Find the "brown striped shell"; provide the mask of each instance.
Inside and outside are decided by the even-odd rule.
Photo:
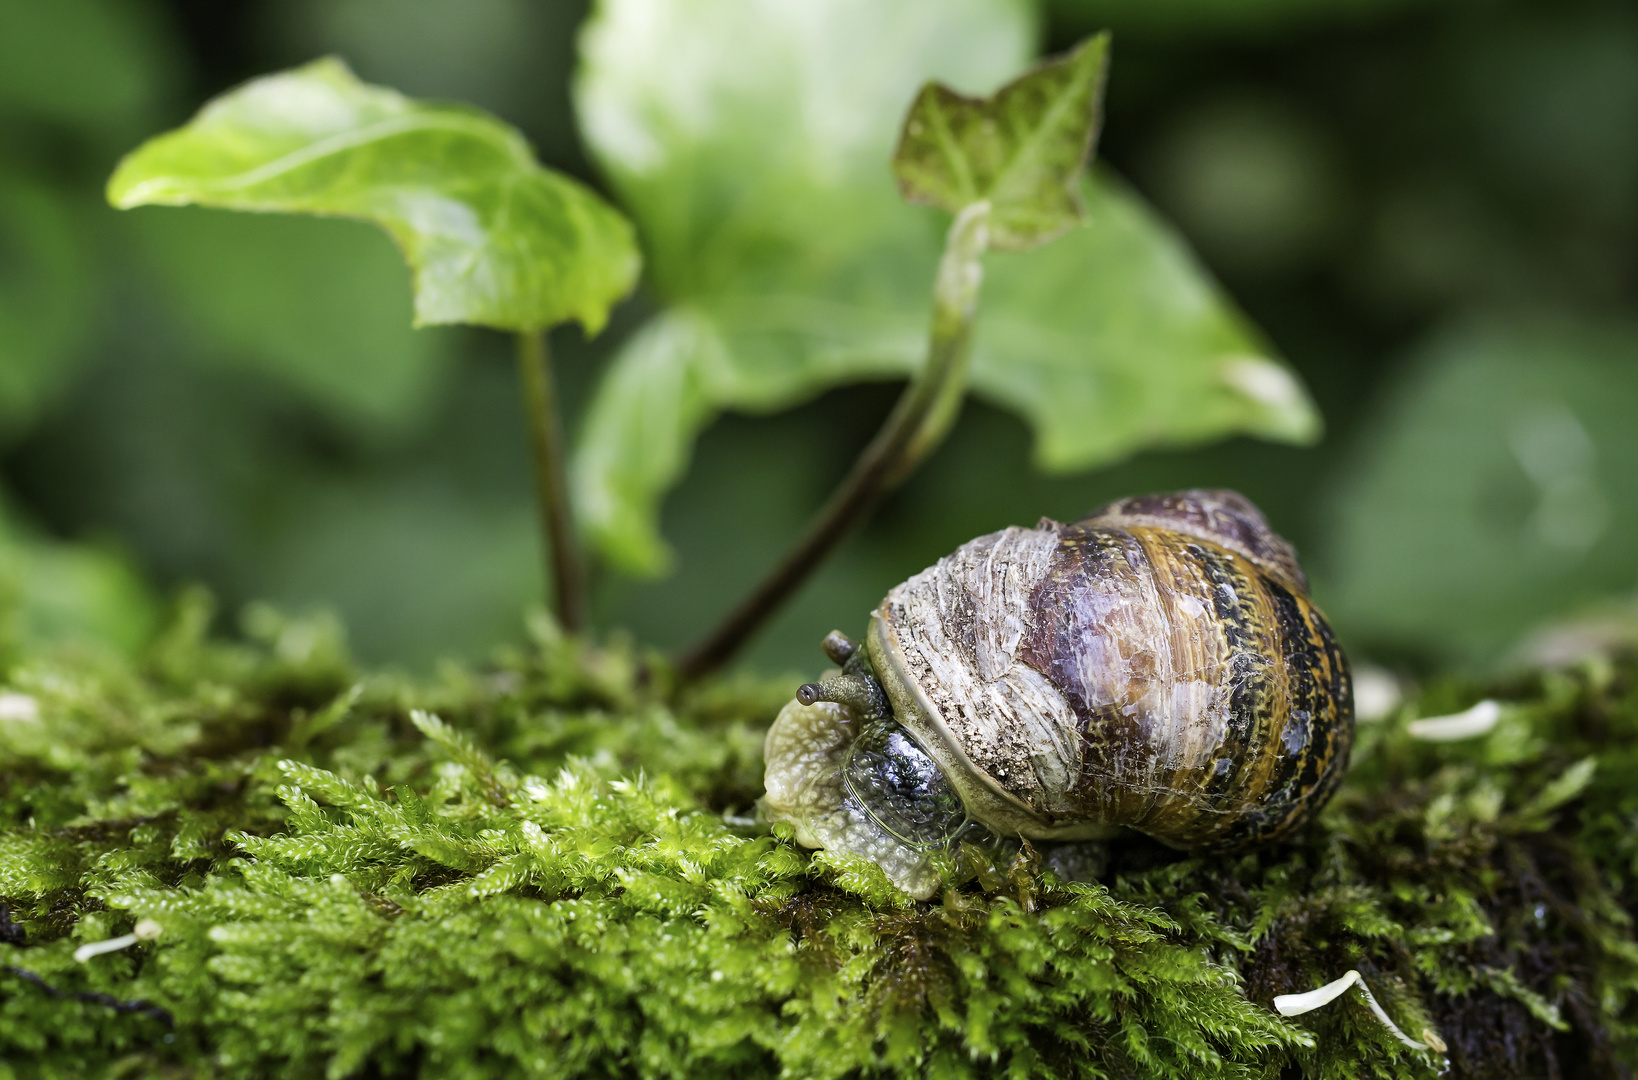
[[[1121,500],[1069,526],[1044,519],[1033,529],[1011,528],[976,539],[891,591],[872,616],[865,651],[892,717],[843,695],[787,707],[768,737],[768,813],[797,823],[798,838],[815,846],[846,848],[874,857],[905,891],[928,896],[938,880],[925,844],[914,843],[870,806],[872,796],[848,779],[853,743],[873,725],[901,725],[953,789],[968,818],[998,835],[1046,839],[1090,838],[1127,826],[1183,850],[1224,850],[1288,835],[1322,807],[1343,775],[1352,741],[1352,695],[1347,661],[1311,600],[1293,552],[1246,499],[1231,491],[1194,491]],[[864,673],[863,656],[848,667]]]

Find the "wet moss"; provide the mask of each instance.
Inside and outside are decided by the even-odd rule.
[[[1090,853],[1024,850],[985,867],[963,852],[963,880],[929,903],[909,903],[872,866],[802,849],[743,820],[760,787],[760,732],[791,687],[742,680],[678,696],[632,647],[569,642],[540,624],[530,645],[485,665],[416,680],[355,670],[333,627],[256,612],[248,644],[211,641],[200,598],[191,598],[141,664],[79,656],[25,657],[11,666],[6,690],[34,703],[0,721],[0,1076],[941,1076],[1548,1077],[1625,1076],[1638,1052],[1638,949],[1630,919],[1638,892],[1638,658],[1613,658],[1488,684],[1434,681],[1398,716],[1366,726],[1343,793],[1296,842],[1230,857],[1190,858],[1135,836]],[[1272,1011],[1274,996],[1313,988],[1353,968],[1404,1032],[1442,1038],[1446,1054],[1403,1046],[1353,993],[1295,1020]],[[1461,708],[1485,695],[1509,703],[1493,732],[1458,743],[1413,740],[1406,719]],[[143,919],[161,927],[157,937],[77,963],[75,948],[128,933]],[[1063,881],[1075,866],[1101,870],[1098,882]]]

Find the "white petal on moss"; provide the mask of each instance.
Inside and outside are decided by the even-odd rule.
[[[39,707],[37,699],[30,695],[16,692],[2,692],[0,696],[0,721],[37,722],[39,718]]]
[[[1362,981],[1358,971],[1350,970],[1343,976],[1314,990],[1300,994],[1282,995],[1274,998],[1273,1003],[1276,1010],[1283,1016],[1301,1015],[1329,1003],[1357,982]]]
[[[1276,1011],[1287,1017],[1304,1014],[1326,1005],[1354,986],[1358,986],[1372,1012],[1379,1020],[1402,1043],[1414,1049],[1428,1049],[1443,1052],[1446,1048],[1443,1041],[1430,1031],[1423,1031],[1425,1041],[1418,1041],[1405,1034],[1392,1020],[1377,1002],[1357,970],[1350,970],[1340,978],[1306,993],[1276,996],[1273,1001]]]
[[[160,924],[151,919],[143,919],[136,924],[132,933],[81,946],[74,952],[73,957],[76,962],[83,963],[101,954],[122,950],[141,941],[151,940],[158,937],[162,931]]]
[[[1402,700],[1402,692],[1397,678],[1390,672],[1374,666],[1362,665],[1355,668],[1353,673],[1354,713],[1356,721],[1371,722],[1384,719],[1398,708]]]
[[[1490,733],[1501,717],[1501,705],[1494,700],[1486,699],[1459,713],[1421,719],[1410,722],[1407,726],[1407,732],[1414,738],[1434,742],[1456,741]]]

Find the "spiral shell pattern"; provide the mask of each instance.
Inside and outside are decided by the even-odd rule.
[[[948,774],[975,817],[1003,833],[1041,838],[1099,835],[1110,826],[1132,827],[1176,848],[1223,850],[1284,836],[1315,814],[1339,784],[1352,745],[1352,694],[1348,662],[1311,600],[1293,552],[1250,503],[1231,491],[1190,491],[1122,500],[1067,526],[1044,518],[1035,529],[1012,528],[974,540],[890,592],[871,620],[869,654],[898,718]]]

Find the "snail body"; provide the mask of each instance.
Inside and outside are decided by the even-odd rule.
[[[1195,490],[1120,500],[1068,525],[1044,519],[1033,529],[1011,528],[976,539],[891,591],[873,614],[862,647],[833,633],[825,648],[843,671],[802,689],[767,736],[767,815],[794,823],[799,842],[873,857],[906,893],[929,896],[940,881],[932,856],[975,833],[1042,840],[1092,839],[1130,828],[1185,851],[1230,850],[1287,836],[1317,813],[1341,779],[1353,738],[1349,664],[1313,602],[1293,552],[1248,501],[1234,492]]]

